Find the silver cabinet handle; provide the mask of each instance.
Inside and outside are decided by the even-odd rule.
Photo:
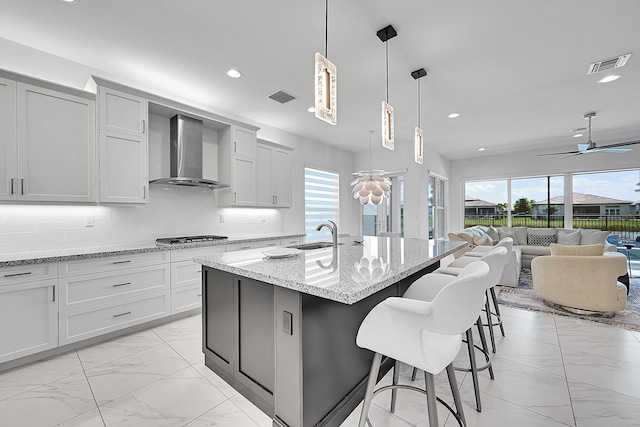
[[[14,180],[13,176],[10,180],[10,194],[13,195],[14,193]]]
[[[18,276],[29,275],[33,273],[31,272],[24,272],[20,273],[6,274],[4,276],[5,278],[9,277],[13,277]]]
[[[251,249],[251,246],[243,246],[238,249],[242,250]]]
[[[278,203],[277,196],[276,194],[275,199],[275,204],[277,204]]]
[[[19,194],[24,195],[24,178],[22,178],[20,179],[21,183],[21,193]]]
[[[118,287],[122,286],[131,285],[131,282],[124,282],[126,283],[114,284],[113,287]]]
[[[197,297],[201,297],[202,295],[203,294],[198,294]]]
[[[114,315],[112,316],[115,318],[127,315],[132,313],[133,312],[130,311],[126,312]]]
[[[237,144],[235,140],[234,143],[234,148],[233,152],[235,153],[237,148]]]
[[[234,192],[233,195],[233,201],[235,204],[236,200],[236,192]]]
[[[130,260],[122,260],[124,261],[119,261],[113,262],[114,266],[116,264],[121,264],[133,262]]]
[[[142,120],[142,133],[145,134],[146,132],[146,121],[144,120]]]
[[[56,300],[56,287],[54,286],[52,286],[52,302],[55,302]]]
[[[268,244],[266,245],[268,246],[277,246],[277,243],[270,243]]]
[[[143,197],[141,198],[146,199],[146,186],[144,186],[142,187],[143,191]]]

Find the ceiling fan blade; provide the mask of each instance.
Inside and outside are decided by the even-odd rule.
[[[561,152],[551,153],[539,154],[536,156],[548,156],[566,154],[582,154],[577,151],[569,151],[567,152]]]
[[[578,152],[582,154],[588,151],[593,151],[589,149],[590,144],[586,143],[580,143],[576,145],[578,146]]]
[[[634,141],[630,141],[600,146],[597,148],[609,148],[622,147],[631,145],[640,144],[640,140],[636,140]]]
[[[599,147],[588,151],[588,153],[597,152],[603,152],[618,153],[622,153],[627,152],[632,150],[629,148],[615,148],[603,147]]]

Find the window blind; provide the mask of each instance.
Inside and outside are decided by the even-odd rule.
[[[316,232],[316,227],[320,224],[330,220],[338,223],[339,211],[339,175],[331,172],[309,168],[305,168],[305,225],[306,241],[327,240],[329,237],[327,228]]]

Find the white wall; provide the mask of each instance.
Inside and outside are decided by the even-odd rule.
[[[57,206],[0,204],[0,253],[75,247],[100,246],[114,244],[152,242],[157,237],[196,234],[220,234],[232,237],[304,233],[304,166],[310,166],[339,172],[341,182],[341,210],[339,222],[340,232],[358,233],[358,211],[350,198],[350,175],[354,168],[354,154],[294,135],[251,120],[217,111],[211,112],[259,127],[258,138],[295,148],[292,154],[292,207],[288,209],[246,208],[218,208],[216,191],[179,188],[150,187],[150,203],[142,206]],[[83,90],[92,74],[163,96],[163,88],[145,87],[145,82],[132,81],[129,76],[110,75],[101,71],[5,40],[0,38],[0,68]],[[150,180],[168,174],[168,120],[151,114],[149,139],[150,149]],[[204,163],[203,174],[208,178],[217,178],[217,132],[204,128]],[[84,221],[87,216],[94,217],[94,227],[84,227]],[[180,102],[207,109],[183,99],[175,99]]]
[[[464,181],[497,178],[542,176],[551,175],[562,175],[568,173],[636,169],[640,168],[640,151],[637,147],[626,153],[594,153],[565,158],[561,156],[538,156],[538,154],[576,150],[576,145],[567,145],[548,149],[497,155],[484,155],[469,159],[452,161],[450,170],[448,216],[448,229],[453,231],[464,227]]]

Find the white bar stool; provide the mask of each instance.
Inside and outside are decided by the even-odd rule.
[[[480,260],[486,262],[490,269],[490,276],[486,287],[482,292],[486,295],[483,297],[485,310],[490,312],[488,301],[486,297],[487,291],[499,281],[502,275],[508,257],[508,253],[506,247],[494,247],[491,251],[480,258],[470,257],[466,258],[462,257],[452,263],[448,266],[437,269],[434,273],[446,274],[454,277],[460,274],[467,266],[471,265]],[[478,375],[478,371],[488,369],[491,379],[494,380],[494,375],[480,315],[479,315],[476,322],[480,337],[482,348],[475,345],[473,340],[472,327],[466,331],[466,341],[469,354],[470,364],[469,368],[456,367],[455,369],[460,371],[471,372],[476,400],[476,407],[478,412],[482,411]],[[477,366],[474,349],[480,350],[483,354],[485,358],[485,364],[481,366]],[[421,283],[426,276],[417,280],[410,288],[416,286],[426,287],[429,286],[428,281]],[[411,298],[413,294],[408,294],[409,289],[404,295]]]
[[[405,298],[391,297],[380,303],[370,311],[360,326],[356,340],[358,346],[375,352],[370,372],[360,420],[359,427],[364,427],[368,419],[368,413],[374,395],[383,390],[402,388],[414,390],[426,393],[429,422],[430,427],[438,427],[437,402],[445,403],[436,398],[434,376],[446,368],[457,412],[447,406],[453,412],[461,426],[466,426],[463,409],[452,363],[459,351],[461,344],[460,334],[470,327],[479,314],[483,303],[484,289],[488,286],[490,271],[488,265],[482,261],[467,267],[453,280],[439,290],[430,302]],[[419,368],[425,372],[426,391],[412,386],[395,384],[374,390],[383,355]]]

